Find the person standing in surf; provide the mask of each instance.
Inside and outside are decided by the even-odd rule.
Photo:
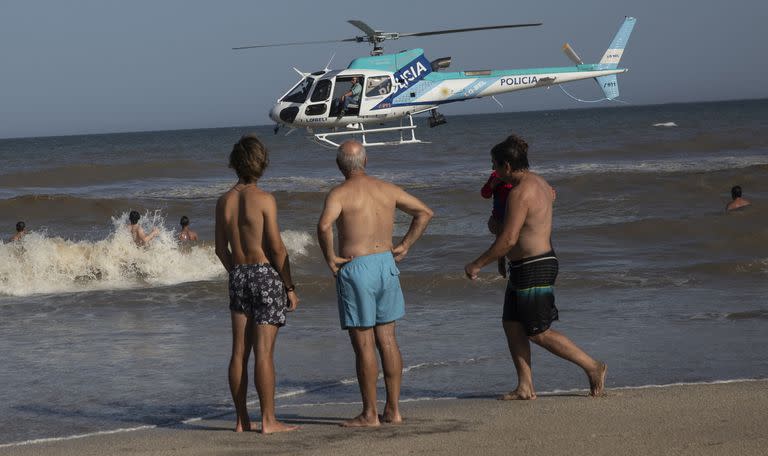
[[[9,239],[9,242],[13,242],[20,241],[27,233],[26,225],[24,221],[19,221],[16,225],[16,231],[14,235]]]
[[[558,320],[558,311],[555,306],[554,285],[559,268],[558,261],[551,244],[553,205],[555,194],[551,186],[541,177],[530,171],[527,155],[528,144],[517,135],[512,135],[492,148],[491,153],[493,168],[502,181],[513,185],[507,199],[506,216],[500,232],[492,246],[476,259],[465,266],[465,275],[473,281],[483,267],[505,255],[509,262],[508,283],[506,288],[502,320],[512,358],[517,372],[518,384],[516,389],[502,396],[502,400],[528,400],[536,398],[532,377],[530,345],[531,341],[560,357],[576,364],[584,370],[589,380],[591,396],[603,396],[607,368],[605,364],[592,358],[561,333],[550,328],[553,321]]]
[[[149,234],[145,234],[144,230],[138,223],[141,217],[138,211],[132,210],[129,214],[129,223],[128,227],[134,243],[139,247],[145,247],[156,237],[161,233],[158,227],[154,227]]]
[[[186,216],[182,216],[180,220],[180,224],[182,228],[178,236],[178,240],[182,242],[197,241],[198,237],[197,233],[190,228],[190,219]]]
[[[275,415],[275,372],[273,355],[278,329],[286,323],[286,312],[294,311],[299,302],[291,275],[289,257],[279,231],[276,200],[273,195],[260,189],[257,184],[268,164],[268,151],[255,135],[245,135],[234,145],[229,158],[229,165],[237,174],[238,182],[219,198],[216,207],[215,252],[229,274],[229,303],[233,336],[231,357],[229,367],[229,382],[237,416],[235,432],[256,430],[249,418],[246,402],[248,380],[247,365],[252,350],[255,357],[254,378],[261,408],[261,432],[265,434],[292,431],[299,428],[278,421]]]
[[[742,197],[742,190],[741,186],[737,185],[732,187],[731,192],[732,200],[726,206],[725,211],[728,212],[748,206],[752,203],[746,199]]]
[[[369,176],[366,172],[367,157],[364,146],[359,141],[349,140],[339,146],[336,162],[345,180],[328,193],[317,227],[318,240],[325,259],[336,280],[337,297],[341,328],[348,331],[355,354],[357,376],[363,404],[362,412],[356,417],[343,423],[344,427],[372,427],[381,425],[377,410],[376,387],[378,376],[377,347],[380,355],[386,391],[386,401],[381,420],[395,425],[403,421],[398,407],[402,378],[402,358],[396,338],[396,321],[405,316],[404,300],[396,264],[406,256],[410,248],[422,235],[433,215],[432,210],[419,200],[394,184]],[[409,229],[399,243],[394,246],[392,239],[396,209],[412,217]],[[333,224],[338,230],[339,254],[334,250]]]

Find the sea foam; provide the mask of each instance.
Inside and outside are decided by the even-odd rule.
[[[215,254],[213,246],[204,244],[184,245],[177,240],[175,231],[164,228],[164,218],[159,211],[145,213],[139,223],[147,234],[156,226],[160,234],[146,247],[136,247],[127,228],[128,213],[112,218],[113,230],[105,239],[94,241],[77,241],[48,236],[46,232],[30,232],[22,241],[0,245],[0,295],[15,296],[26,296],[36,294],[147,287],[173,285],[186,282],[210,280],[225,277],[225,271]],[[308,232],[287,231],[282,234],[289,253],[293,255],[305,255],[307,247],[313,242]]]

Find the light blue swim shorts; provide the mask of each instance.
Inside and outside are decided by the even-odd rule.
[[[339,314],[342,329],[355,328],[365,328],[395,321],[403,317],[405,313],[404,304],[404,299],[399,280],[399,272],[391,252],[384,252],[355,258],[341,267],[337,274],[336,284]]]

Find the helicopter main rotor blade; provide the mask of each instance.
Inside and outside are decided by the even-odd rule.
[[[348,20],[347,22],[351,24],[359,29],[365,33],[369,38],[373,39],[377,32],[368,25],[362,21],[358,20]]]
[[[231,48],[234,50],[239,50],[255,48],[275,47],[284,46],[304,45],[315,44],[327,43],[344,42],[354,42],[359,40],[356,38],[347,38],[349,39],[333,40],[311,41],[302,42],[280,43],[269,44],[261,45],[253,45],[237,47]]]
[[[415,36],[426,36],[442,34],[459,33],[473,31],[497,29],[527,27],[539,26],[543,23],[530,23],[526,24],[519,24],[503,25],[479,27],[456,29],[441,30],[428,32],[400,33],[398,37]]]
[[[333,40],[306,41],[302,42],[277,43],[260,45],[251,45],[231,48],[235,50],[258,48],[290,46],[343,42],[367,42],[372,43],[376,46],[381,42],[388,39],[396,39],[400,37],[415,36],[426,36],[442,34],[458,33],[474,31],[510,28],[529,27],[542,25],[542,23],[516,24],[478,27],[442,30],[426,32],[404,33],[391,33],[377,32],[363,21],[357,20],[348,20],[349,23],[364,32],[366,35],[352,38]]]

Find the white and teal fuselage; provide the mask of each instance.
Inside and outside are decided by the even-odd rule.
[[[269,114],[277,123],[287,123],[293,126],[322,127],[336,127],[354,123],[366,124],[387,122],[425,111],[450,103],[491,96],[517,91],[594,78],[608,99],[616,98],[619,92],[616,75],[628,71],[617,67],[625,46],[636,19],[627,17],[600,62],[596,64],[580,64],[575,66],[505,70],[470,70],[454,72],[433,71],[432,63],[425,57],[422,49],[415,49],[393,54],[358,58],[352,61],[347,69],[319,72],[308,75],[298,84],[311,85],[312,91],[323,80],[329,80],[332,88],[340,77],[344,82],[354,75],[364,84],[358,112],[340,118],[331,115],[332,89],[326,99],[318,99],[311,90],[306,93],[307,101],[298,103],[285,101],[284,95]],[[389,84],[377,84],[378,90],[371,90],[369,82],[388,80]],[[286,120],[286,108],[291,111],[290,122]],[[318,105],[326,103],[327,110]],[[314,109],[308,109],[310,104],[314,105]]]
[[[626,69],[598,69],[599,64],[580,65],[571,67],[560,67],[507,70],[443,72],[432,72],[428,61],[417,60],[404,68],[405,75],[362,67],[357,61],[396,56],[380,56],[357,59],[347,70],[327,72],[331,78],[355,76],[362,77],[364,82],[371,77],[390,76],[392,90],[388,95],[366,96],[364,89],[360,104],[359,115],[346,117],[339,119],[325,115],[307,115],[300,111],[292,123],[295,126],[330,127],[348,124],[352,122],[370,123],[398,119],[410,114],[435,108],[445,104],[517,91],[618,74],[627,71]],[[417,52],[423,59],[423,54],[420,48],[395,55],[401,56]],[[278,103],[277,110],[283,109],[285,103]]]

